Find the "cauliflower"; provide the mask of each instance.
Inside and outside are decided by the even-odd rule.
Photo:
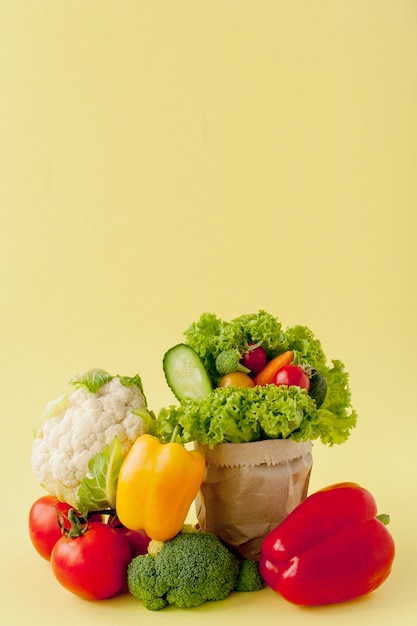
[[[90,459],[102,451],[117,437],[120,443],[123,459],[139,436],[151,431],[153,427],[153,414],[146,409],[146,401],[139,376],[132,378],[113,377],[102,370],[91,370],[78,377],[74,377],[70,382],[77,387],[70,395],[61,396],[47,405],[40,424],[35,432],[35,439],[32,449],[32,466],[38,482],[51,494],[77,508],[77,494],[83,478],[87,472]]]

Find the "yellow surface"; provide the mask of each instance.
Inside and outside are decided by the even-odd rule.
[[[0,0],[0,378],[2,404],[0,609],[3,623],[85,624],[211,624],[214,620],[323,625],[363,623],[385,625],[414,623],[417,607],[415,460],[416,423],[417,5],[415,1],[370,0],[301,2],[224,0],[218,1]],[[355,603],[305,611],[286,603],[269,589],[187,611],[148,612],[131,596],[95,604],[83,601],[62,589],[30,545],[25,524],[31,502],[41,494],[30,467],[32,428],[45,403],[59,394],[74,373],[97,365],[114,373],[141,374],[150,406],[155,410],[172,401],[160,368],[164,350],[181,340],[184,328],[206,310],[226,319],[262,308],[278,316],[284,324],[302,323],[312,327],[330,358],[342,358],[348,369],[359,422],[348,443],[334,449],[315,444],[311,491],[338,480],[357,480],[373,492],[382,511],[390,512],[397,553],[392,575],[376,593]]]

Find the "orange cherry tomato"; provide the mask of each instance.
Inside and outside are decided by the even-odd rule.
[[[222,377],[219,382],[219,387],[254,387],[254,382],[251,377],[247,374],[243,372],[238,371],[234,371],[227,374]]]

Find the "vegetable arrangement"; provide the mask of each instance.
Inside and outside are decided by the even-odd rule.
[[[103,600],[125,592],[141,601],[147,609],[155,611],[171,605],[186,608],[228,597],[231,593],[255,591],[267,585],[293,604],[313,605],[343,602],[374,591],[385,581],[391,570],[395,552],[393,539],[377,514],[374,497],[360,486],[351,483],[335,484],[305,498],[263,541],[260,562],[241,557],[213,533],[185,523],[188,512],[202,486],[207,468],[203,453],[183,446],[194,441],[212,448],[221,443],[246,443],[288,438],[297,443],[316,438],[329,445],[345,442],[356,423],[356,412],[351,408],[348,378],[341,360],[328,364],[320,343],[307,327],[297,326],[284,330],[278,320],[264,311],[225,322],[207,312],[184,332],[184,342],[169,348],[163,358],[163,373],[179,404],[161,409],[157,416],[148,409],[140,377],[113,376],[98,368],[71,378],[75,390],[48,404],[35,431],[31,460],[35,475],[48,494],[36,499],[29,512],[28,527],[31,543],[40,556],[50,562],[52,573],[64,588],[86,600]]]

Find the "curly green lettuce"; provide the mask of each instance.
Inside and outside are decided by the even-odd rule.
[[[326,358],[320,340],[316,338],[312,331],[306,326],[297,325],[292,327],[287,328],[284,333],[284,340],[285,350],[293,350],[295,354],[295,361],[301,364],[305,364],[320,371],[326,368]]]

